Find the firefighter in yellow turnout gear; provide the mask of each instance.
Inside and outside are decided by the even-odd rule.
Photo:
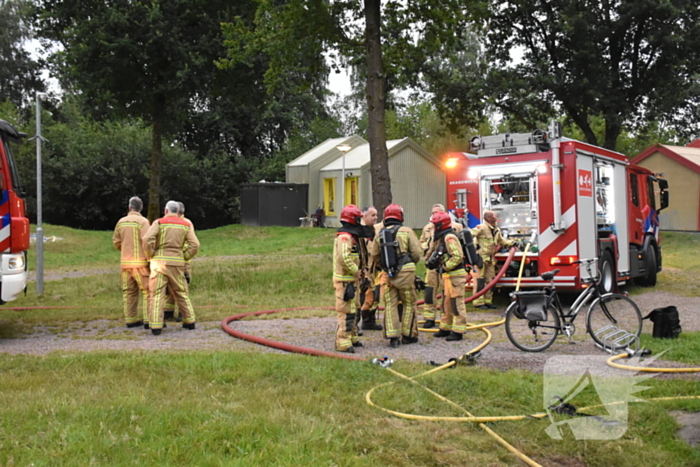
[[[140,198],[132,197],[129,201],[129,214],[118,221],[113,234],[113,244],[121,253],[121,280],[126,326],[130,328],[139,326],[148,321],[149,283],[149,265],[143,245],[142,239],[150,225],[149,221],[141,215],[143,204]],[[141,318],[138,313],[138,305],[139,295],[142,299],[141,308]]]
[[[383,227],[383,232],[389,229],[395,232],[395,252],[396,270],[385,271],[389,276],[384,296],[385,304],[384,325],[386,338],[390,339],[390,345],[393,349],[399,346],[399,336],[402,344],[410,344],[418,342],[415,281],[416,263],[420,258],[422,252],[418,239],[412,229],[402,225],[404,220],[403,210],[399,205],[391,204],[384,210]],[[383,244],[380,231],[379,237],[371,245],[370,253],[375,263],[381,264],[384,270],[387,266],[381,257],[386,254],[386,248]],[[403,309],[399,309],[399,300]]]
[[[474,292],[475,294],[482,290],[495,276],[495,271],[496,261],[494,256],[502,247],[510,247],[516,244],[516,242],[507,240],[503,237],[500,230],[497,225],[498,218],[494,212],[490,211],[484,211],[484,223],[477,226],[471,232],[474,240],[478,247],[477,251],[483,260],[483,267],[479,269],[477,279],[474,283]],[[492,303],[493,292],[490,290],[483,295],[472,302],[475,307],[479,309],[498,309]]]
[[[466,278],[467,274],[464,265],[464,258],[462,246],[451,226],[451,218],[447,212],[437,212],[431,216],[431,222],[435,227],[433,241],[427,256],[426,266],[430,269],[437,269],[442,276],[444,287],[442,303],[442,314],[438,332],[433,335],[437,337],[447,337],[446,341],[456,341],[462,339],[467,327],[466,318],[466,309],[464,301]]]
[[[174,296],[168,288],[167,291],[166,301],[164,309],[164,321],[175,320],[174,316],[176,308]],[[189,285],[192,274],[192,267],[190,261],[186,261],[184,269],[185,282]],[[182,202],[178,202],[179,208],[178,217],[186,221],[191,225],[194,231],[194,227],[191,221],[184,216],[185,211],[185,207]],[[182,315],[180,314],[175,321],[182,322]]]
[[[347,205],[341,212],[341,226],[338,230],[334,241],[333,260],[333,282],[335,294],[335,308],[337,316],[337,325],[335,343],[335,350],[340,352],[355,353],[355,347],[361,347],[355,320],[356,312],[360,312],[360,277],[367,268],[367,258],[364,246],[364,238],[371,238],[371,226],[361,226],[362,211],[354,205]]]
[[[423,317],[425,321],[422,328],[429,329],[435,327],[436,313],[435,297],[441,292],[442,286],[442,281],[440,276],[437,271],[428,269],[426,273],[425,281],[426,285],[424,292],[424,296]],[[423,228],[420,240],[424,255],[430,250],[434,233],[434,224],[430,222]],[[431,211],[431,216],[438,212],[445,212],[444,206],[440,204],[435,204]],[[464,227],[460,224],[452,221],[451,225],[454,233],[460,232]],[[428,260],[426,255],[423,260]]]
[[[176,303],[183,318],[183,328],[190,329],[195,329],[195,314],[189,298],[184,276],[184,269],[186,261],[194,257],[199,249],[199,242],[190,224],[178,216],[179,204],[174,201],[170,201],[166,204],[164,217],[155,221],[149,229],[144,239],[144,243],[151,261],[150,287],[152,296],[149,312],[150,327],[154,335],[159,335],[164,326],[163,315],[166,296],[166,288],[169,287],[175,298]]]

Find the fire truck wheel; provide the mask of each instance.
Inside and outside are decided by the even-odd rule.
[[[603,293],[610,293],[614,292],[616,284],[615,264],[614,263],[613,258],[609,250],[605,250],[601,257],[599,264],[601,279],[600,285]]]
[[[657,279],[657,262],[656,251],[652,246],[649,250],[649,254],[646,255],[645,260],[645,265],[646,273],[642,280],[640,285],[647,287],[652,287],[656,285]]]
[[[651,287],[656,285],[657,279],[658,265],[656,253],[656,249],[651,243],[645,250],[645,256],[644,260],[645,266],[645,275],[635,278],[635,283],[644,287]]]

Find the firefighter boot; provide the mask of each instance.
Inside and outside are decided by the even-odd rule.
[[[383,326],[376,322],[376,313],[377,309],[372,310],[362,310],[362,330],[370,330],[379,331],[383,330]]]
[[[172,321],[174,318],[174,311],[170,310],[172,311],[164,311],[164,320],[168,321]]]
[[[418,343],[419,340],[417,336],[415,337],[402,336],[401,341],[402,344],[407,344],[405,345],[416,343]]]
[[[451,333],[450,331],[442,329],[441,329],[436,333],[432,335],[435,337],[436,337],[440,338],[449,336]]]
[[[458,341],[463,339],[463,335],[459,333],[454,332],[450,332],[449,336],[446,337],[446,341]]]
[[[399,343],[399,338],[391,338],[390,341],[389,346],[392,348],[398,348],[400,344]]]
[[[435,327],[435,321],[433,320],[426,319],[422,327],[425,329],[430,329]]]

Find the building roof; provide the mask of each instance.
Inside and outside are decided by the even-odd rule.
[[[290,166],[304,166],[331,150],[351,139],[353,137],[341,137],[327,140],[298,157],[287,164]]]
[[[359,170],[366,164],[370,162],[370,149],[369,144],[363,144],[348,152],[345,156],[345,170]],[[321,171],[342,170],[342,156],[322,168]],[[391,149],[406,139],[405,138],[400,140],[390,140],[386,142],[387,150],[391,153]]]
[[[639,165],[645,159],[658,152],[662,154],[697,173],[700,173],[700,148],[700,144],[696,145],[700,140],[696,140],[688,146],[677,146],[656,144],[650,147],[632,159],[630,163]]]

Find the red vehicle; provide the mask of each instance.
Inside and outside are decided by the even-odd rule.
[[[644,168],[630,165],[625,155],[564,137],[559,122],[553,122],[547,131],[540,130],[525,134],[504,134],[472,138],[470,149],[477,154],[453,153],[448,155],[448,204],[455,212],[464,213],[463,221],[470,229],[479,224],[484,211],[491,210],[498,214],[500,230],[509,238],[530,241],[532,249],[527,253],[521,287],[540,287],[547,285],[539,275],[554,269],[562,270],[555,278],[556,287],[572,290],[582,290],[588,278],[586,271],[581,271],[574,262],[579,259],[598,258],[598,269],[602,275],[602,284],[606,292],[613,291],[617,285],[633,279],[642,285],[655,285],[657,272],[661,271],[662,263],[658,213],[668,206],[668,183]],[[522,251],[496,286],[515,287]],[[504,252],[496,258],[503,260],[508,255]]]
[[[20,183],[17,168],[11,153],[10,143],[20,143],[26,135],[17,131],[14,127],[4,120],[0,120],[0,191],[1,195],[0,206],[0,303],[8,302],[16,299],[22,291],[26,289],[28,273],[27,268],[27,252],[30,243],[29,222],[26,213],[23,188]]]

